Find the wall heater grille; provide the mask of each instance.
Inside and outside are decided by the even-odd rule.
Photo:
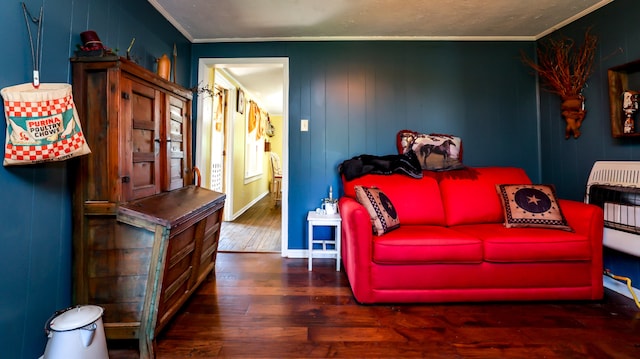
[[[593,165],[587,184],[585,202],[594,204],[603,208],[605,225],[603,243],[607,247],[629,254],[640,257],[640,162],[626,161],[598,161]]]

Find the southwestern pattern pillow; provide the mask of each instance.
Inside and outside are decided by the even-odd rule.
[[[500,199],[502,202],[505,218],[504,226],[508,228],[521,227],[534,227],[558,229],[572,231],[561,211],[557,199],[554,186],[550,185],[529,185],[503,184],[496,186]]]
[[[397,146],[399,153],[404,154],[410,152],[414,152],[418,159],[423,170],[442,171],[460,169],[464,167],[462,163],[462,141],[460,137],[443,134],[424,134],[406,130],[398,131],[397,138]]]
[[[396,210],[389,198],[380,190],[374,187],[355,186],[356,200],[366,208],[369,214],[372,224],[373,233],[380,236],[390,231],[398,228],[400,224]]]

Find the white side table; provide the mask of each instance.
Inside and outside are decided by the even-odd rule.
[[[314,211],[309,211],[307,216],[308,226],[308,270],[312,271],[312,261],[314,252],[322,255],[322,257],[330,257],[335,256],[336,260],[336,271],[340,271],[341,235],[341,219],[339,214],[328,215],[318,213]],[[313,239],[313,230],[314,226],[326,226],[335,227],[335,235],[333,240],[329,239]],[[319,244],[323,247],[320,249],[314,249],[314,244]],[[333,245],[333,249],[327,249],[327,245]]]

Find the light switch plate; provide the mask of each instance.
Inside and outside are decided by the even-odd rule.
[[[308,119],[301,119],[300,127],[300,131],[303,132],[307,132],[308,130]]]

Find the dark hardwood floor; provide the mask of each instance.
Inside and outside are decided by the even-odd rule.
[[[313,272],[307,272],[307,259],[288,259],[276,254],[254,253],[219,253],[214,279],[204,283],[173,321],[159,336],[157,342],[157,358],[171,359],[194,358],[422,358],[640,358],[640,313],[633,301],[616,293],[607,291],[604,300],[593,302],[571,302],[393,305],[359,305],[354,301],[344,272],[336,272],[334,259],[314,259]],[[116,350],[116,344],[109,342],[111,359],[137,357],[135,350]]]
[[[240,216],[233,221],[226,221],[222,223],[219,244],[219,252],[281,252],[281,226],[282,218],[280,205],[274,205],[273,198],[269,195],[264,197]]]

